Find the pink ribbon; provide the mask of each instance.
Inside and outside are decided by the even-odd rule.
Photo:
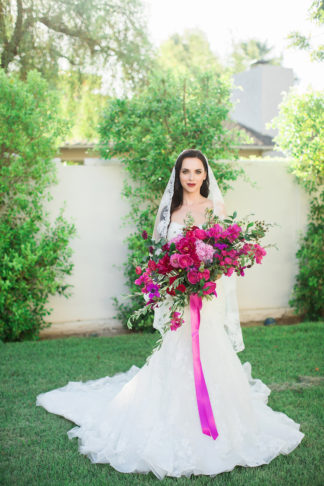
[[[200,310],[202,306],[202,298],[196,294],[190,294],[190,304],[191,326],[192,344],[193,362],[195,385],[197,402],[201,425],[203,433],[211,437],[215,440],[219,434],[217,430],[211,406],[208,392],[203,373],[200,357],[199,337],[200,317]]]

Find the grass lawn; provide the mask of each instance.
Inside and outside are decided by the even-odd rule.
[[[109,464],[92,464],[88,458],[78,452],[77,439],[69,440],[66,432],[76,425],[60,416],[49,413],[41,407],[35,407],[36,395],[64,385],[69,381],[86,381],[125,371],[133,364],[141,367],[160,335],[123,335],[111,337],[71,338],[33,342],[0,344],[1,362],[1,454],[0,485],[67,485],[91,486],[96,485],[150,485],[154,484],[248,486],[260,485],[265,486],[324,486],[324,430],[324,365],[323,360],[324,322],[306,323],[292,325],[242,328],[246,349],[238,354],[241,362],[250,361],[252,366],[252,377],[261,379],[272,389],[268,404],[274,409],[285,413],[301,425],[301,431],[306,434],[300,445],[289,455],[280,455],[269,464],[254,468],[236,467],[233,471],[220,474],[212,478],[205,476],[196,476],[159,480],[152,474],[125,474],[117,472]]]

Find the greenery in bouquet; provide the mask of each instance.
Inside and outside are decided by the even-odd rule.
[[[182,233],[168,241],[163,237],[157,242],[148,238],[147,232],[143,231],[142,236],[146,243],[147,249],[147,255],[139,262],[134,262],[137,277],[135,284],[142,287],[140,293],[144,296],[145,304],[130,316],[127,323],[128,328],[132,328],[132,321],[137,319],[166,300],[170,303],[168,323],[166,327],[175,330],[182,324],[183,309],[189,302],[191,294],[196,294],[202,298],[210,300],[216,296],[217,279],[224,275],[230,277],[234,272],[239,276],[244,276],[245,269],[252,267],[255,263],[260,264],[266,253],[265,248],[273,245],[260,246],[260,241],[273,224],[262,221],[249,221],[249,216],[236,222],[237,211],[222,221],[214,214],[212,209],[206,209],[206,221],[201,228],[195,225],[192,216],[188,215],[184,222]]]

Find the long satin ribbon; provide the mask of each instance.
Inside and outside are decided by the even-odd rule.
[[[191,327],[192,342],[193,364],[195,384],[197,402],[201,425],[203,433],[211,437],[215,440],[219,434],[217,430],[211,406],[208,392],[203,373],[200,357],[199,335],[200,319],[200,310],[202,306],[202,298],[196,294],[190,294],[190,305]]]

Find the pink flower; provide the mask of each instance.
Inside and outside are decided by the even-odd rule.
[[[204,269],[202,273],[200,274],[202,274],[202,278],[205,278],[203,279],[208,280],[210,277],[210,271],[208,269]]]
[[[170,329],[172,330],[176,330],[177,328],[181,326],[184,321],[185,320],[181,318],[181,313],[175,311],[172,316],[171,321]]]
[[[180,255],[178,260],[179,262],[179,266],[184,269],[185,268],[190,267],[193,263],[193,261],[190,255]]]
[[[136,266],[135,271],[137,275],[141,275],[142,271],[142,270],[140,266]]]
[[[187,274],[188,281],[192,284],[194,284],[198,283],[201,279],[200,272],[199,272],[196,270],[190,270]]]
[[[196,240],[196,253],[199,259],[204,262],[208,262],[213,260],[213,256],[215,251],[212,245],[207,244],[200,240]]]
[[[266,251],[266,250],[259,245],[258,244],[254,244],[254,252],[257,265],[258,264],[260,264],[262,260],[263,256],[265,256],[267,252]]]
[[[199,229],[195,229],[193,233],[196,238],[200,240],[202,240],[207,237],[207,232],[205,230],[198,228]]]
[[[214,282],[206,282],[203,287],[203,294],[209,294],[214,293],[217,297],[216,290],[216,283]]]
[[[174,253],[176,254],[172,254],[170,258],[170,263],[174,268],[178,268],[180,267],[179,258],[181,255],[178,253]]]
[[[214,237],[217,241],[221,235],[223,231],[223,229],[218,223],[213,226],[213,227],[208,230],[207,229],[207,233],[209,237]]]
[[[231,267],[229,268],[225,271],[225,275],[230,276],[233,274],[234,270],[234,269],[235,268]]]

